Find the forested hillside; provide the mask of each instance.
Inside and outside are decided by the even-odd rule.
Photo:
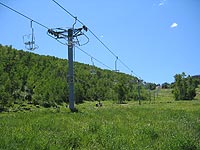
[[[42,56],[28,52],[13,49],[11,46],[4,46],[0,45],[0,107],[4,109],[13,105],[21,103],[26,103],[48,107],[66,102],[68,102],[68,91],[67,76],[68,64],[67,60],[61,59],[55,57],[49,56]],[[114,100],[118,101],[131,100],[138,100],[138,89],[137,78],[132,76],[121,73],[117,73],[109,70],[103,70],[99,68],[92,66],[76,62],[74,65],[75,73],[75,100],[77,104],[86,100],[90,101],[99,100]],[[147,96],[147,93],[142,84],[141,85],[141,89],[140,98],[144,100]]]

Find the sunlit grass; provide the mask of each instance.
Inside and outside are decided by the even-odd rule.
[[[63,106],[59,109],[52,108],[46,109],[42,108],[32,109],[32,111],[27,111],[4,113],[0,113],[0,149],[4,150],[27,149],[43,149],[62,150],[70,149],[93,150],[108,149],[119,150],[123,149],[138,150],[150,149],[173,150],[195,150],[200,149],[200,100],[188,101],[184,101],[164,100],[160,99],[150,103],[146,101],[139,105],[137,101],[131,101],[126,104],[119,105],[110,101],[103,101],[103,107],[98,108],[95,106],[96,102],[86,102],[76,106],[80,112],[76,113],[71,113],[67,108]]]

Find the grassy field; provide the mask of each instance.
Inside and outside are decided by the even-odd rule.
[[[103,102],[103,107],[99,108],[95,108],[95,102],[86,102],[77,106],[79,113],[71,113],[64,106],[59,109],[51,108],[47,109],[41,108],[32,108],[31,111],[25,111],[5,113],[0,113],[0,150],[11,150],[32,149],[43,150],[47,149],[54,150],[81,149],[79,150],[99,150],[103,149],[108,150],[200,150],[200,103],[199,94],[195,101],[174,101],[171,96],[170,91],[163,90],[159,92],[157,97],[150,102],[148,101],[142,102],[142,105],[138,105],[138,102],[128,102],[128,104],[119,105],[112,102],[106,101]]]

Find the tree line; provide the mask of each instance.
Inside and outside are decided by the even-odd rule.
[[[12,46],[4,46],[0,45],[0,105],[1,109],[5,109],[6,107],[10,107],[15,104],[26,103],[48,107],[61,104],[69,101],[69,91],[67,78],[68,66],[68,61],[64,59],[57,58],[53,56],[43,56],[36,54],[19,50],[13,49]],[[120,103],[129,100],[148,99],[148,94],[143,83],[140,86],[140,98],[138,92],[138,78],[123,73],[115,72],[109,70],[105,70],[95,67],[91,65],[74,62],[75,86],[75,99],[76,103],[80,103],[86,100],[88,101],[115,100]]]
[[[68,67],[68,60],[57,58],[53,56],[44,56],[12,48],[12,46],[4,46],[0,45],[0,111],[4,110],[16,104],[21,104],[25,103],[47,107],[59,105],[69,101],[69,90],[67,77]],[[91,65],[74,62],[74,72],[75,76],[74,80],[75,84],[75,103],[81,103],[85,101],[93,101],[112,100],[118,103],[124,103],[125,101],[138,100],[148,100],[150,96],[149,94],[149,90],[155,90],[158,85],[154,83],[147,83],[140,80],[136,77],[126,74],[98,68]],[[162,88],[173,88],[173,93],[176,101],[185,99],[189,100],[193,99],[196,94],[195,88],[197,87],[200,82],[199,78],[187,77],[184,73],[175,75],[175,82],[171,84],[167,83],[162,84]]]

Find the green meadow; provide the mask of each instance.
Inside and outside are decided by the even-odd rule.
[[[64,105],[57,108],[37,108],[34,106],[25,106],[30,108],[15,112],[6,112],[0,113],[0,150],[7,150],[35,149],[40,150],[70,150],[74,149],[87,150],[155,150],[196,150],[200,149],[200,107],[199,90],[195,100],[191,101],[174,101],[170,90],[160,90],[157,95],[152,96],[151,101],[142,101],[142,105],[139,105],[137,101],[130,101],[125,104],[117,104],[112,101],[103,101],[103,106],[98,108],[95,106],[96,102],[87,102],[75,106],[80,110],[76,113],[71,113],[68,108]]]

